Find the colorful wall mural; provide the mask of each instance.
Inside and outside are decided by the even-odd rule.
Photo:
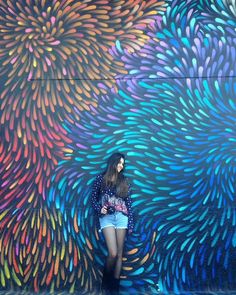
[[[105,253],[104,240],[97,231],[90,202],[91,182],[104,167],[107,157],[114,151],[124,152],[127,157],[126,175],[131,179],[133,191],[132,199],[135,218],[135,231],[127,237],[122,275],[122,289],[135,292],[139,290],[152,293],[167,292],[231,290],[236,289],[236,211],[235,206],[236,156],[236,8],[234,0],[163,1],[81,0],[0,0],[0,7],[0,192],[0,290],[51,291],[96,291],[99,286]]]

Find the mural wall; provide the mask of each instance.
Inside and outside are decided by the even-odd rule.
[[[153,293],[189,290],[231,290],[236,288],[236,212],[235,208],[236,152],[236,8],[234,0],[165,1],[75,0],[0,0],[0,133],[0,290],[12,289],[38,291],[76,290],[95,291],[99,286],[105,253],[104,240],[97,231],[89,198],[92,180],[104,167],[107,158],[112,152],[119,151],[127,154],[126,173],[131,180],[133,191],[132,199],[135,218],[135,231],[126,241],[122,280],[123,290],[145,290]]]

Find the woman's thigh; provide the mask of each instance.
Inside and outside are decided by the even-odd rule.
[[[102,228],[104,229],[102,230],[106,243],[108,251],[110,256],[114,257],[117,256],[117,249],[118,251],[117,244],[116,231],[115,227],[111,226],[107,226],[109,227]]]
[[[124,243],[126,235],[126,231],[128,230],[124,229],[116,229],[116,238],[117,250],[117,254],[120,256],[122,256],[123,252]]]

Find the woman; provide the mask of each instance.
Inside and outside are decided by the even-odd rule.
[[[113,153],[108,160],[105,172],[97,176],[93,184],[92,195],[92,205],[98,217],[99,217],[100,227],[103,233],[108,251],[108,254],[104,268],[102,283],[102,290],[104,290],[112,293],[113,291],[117,294],[119,290],[120,275],[122,266],[122,258],[124,242],[126,234],[126,231],[132,232],[133,228],[133,218],[131,206],[131,194],[130,187],[124,174],[125,156],[120,153]]]

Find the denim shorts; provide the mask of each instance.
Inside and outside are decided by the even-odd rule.
[[[114,214],[109,214],[102,216],[104,217],[99,218],[100,226],[100,230],[107,227],[113,227],[117,229],[127,229],[128,227],[128,216],[124,215],[123,213],[119,212],[116,211]]]

